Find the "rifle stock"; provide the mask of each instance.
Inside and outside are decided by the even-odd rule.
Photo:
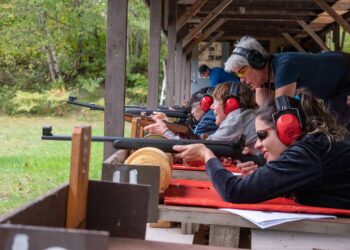
[[[167,125],[168,129],[172,131],[173,133],[178,135],[183,136],[190,139],[198,139],[198,136],[194,134],[193,133],[191,129],[188,126],[171,122],[163,120],[163,122]],[[137,117],[140,119],[140,123],[142,127],[144,127],[155,123],[155,122],[151,117],[143,116],[140,117],[129,114],[125,114],[124,116],[124,120],[130,122],[132,122],[132,119],[136,117]]]
[[[173,153],[177,153],[173,149],[173,145],[186,145],[198,143],[201,143],[207,146],[217,157],[223,156],[230,157],[234,159],[237,159],[243,162],[250,161],[254,162],[260,166],[266,163],[264,159],[261,155],[256,156],[252,155],[243,155],[242,150],[244,146],[244,138],[238,142],[219,141],[203,140],[191,140],[187,139],[179,140],[165,140],[157,139],[135,138],[116,137],[108,136],[92,136],[90,140],[97,142],[112,142],[114,148],[119,149],[138,149],[144,147],[155,147],[160,149],[166,152]],[[42,140],[58,140],[67,141],[71,140],[71,136],[57,135],[52,135],[52,127],[43,127]]]

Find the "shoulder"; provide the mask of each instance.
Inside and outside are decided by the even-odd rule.
[[[316,133],[314,134],[308,134],[291,146],[290,149],[293,150],[300,151],[305,153],[309,152],[323,154],[331,150],[332,144],[332,139],[328,136],[326,134],[320,133]]]

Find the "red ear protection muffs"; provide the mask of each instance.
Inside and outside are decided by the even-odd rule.
[[[239,90],[238,92],[239,83],[236,83],[232,82],[230,89],[229,95],[225,96],[223,100],[224,108],[224,113],[227,115],[231,112],[239,108],[240,108],[239,97]]]
[[[213,103],[213,97],[211,96],[212,95],[207,94],[203,95],[203,96],[200,101],[200,108],[205,112],[209,111],[210,108]]]
[[[213,87],[208,87],[206,91],[206,94],[203,95],[200,100],[200,108],[205,112],[209,111],[210,108],[214,101],[213,96],[212,98],[211,94],[215,88]]]
[[[236,47],[233,51],[232,54],[240,55],[241,56],[247,59],[248,62],[251,67],[255,69],[262,69],[265,65],[267,61],[265,57],[258,51],[253,49],[249,49],[240,47]]]
[[[277,109],[277,112],[273,114],[272,118],[273,118],[275,129],[280,140],[284,144],[288,146],[292,144],[295,140],[299,139],[302,135],[302,127],[303,127],[301,118],[300,113],[298,108],[292,108],[289,101],[290,97],[286,96],[280,96],[276,97],[275,101]]]

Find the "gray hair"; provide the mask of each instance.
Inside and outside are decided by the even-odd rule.
[[[266,58],[270,56],[269,54],[263,47],[254,37],[248,36],[244,36],[239,40],[235,43],[235,47],[239,47],[253,50],[253,49],[258,51],[259,52]],[[245,66],[249,66],[249,64],[246,58],[239,55],[233,54],[232,54],[225,63],[225,71],[230,72],[231,72],[235,69]]]

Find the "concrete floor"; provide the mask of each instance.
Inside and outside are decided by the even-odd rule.
[[[146,235],[146,240],[153,241],[169,242],[187,244],[192,244],[194,234],[188,234],[186,235],[181,233],[181,229],[180,227],[168,228],[150,228],[147,224]]]

